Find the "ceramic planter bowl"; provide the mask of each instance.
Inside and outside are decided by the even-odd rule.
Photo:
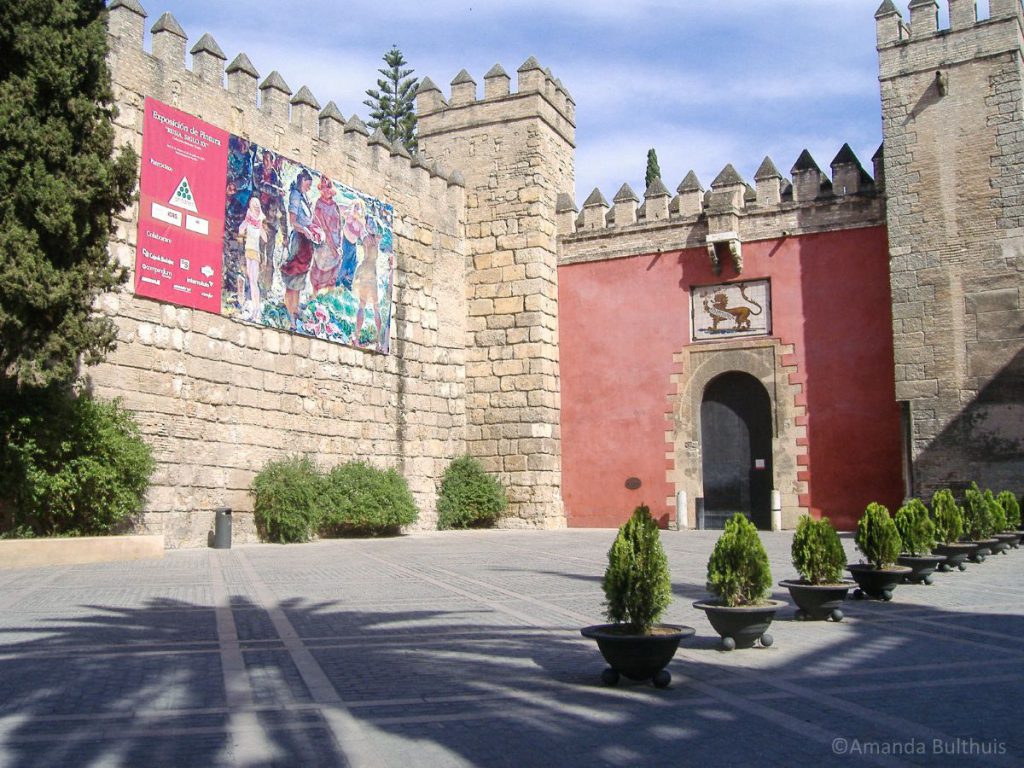
[[[904,579],[912,573],[912,568],[904,566],[892,566],[882,569],[876,569],[873,565],[866,563],[849,565],[847,568],[859,587],[854,593],[854,597],[858,599],[869,597],[886,601],[891,600],[895,589]]]
[[[899,565],[910,567],[913,571],[905,580],[911,583],[929,585],[933,584],[933,573],[946,559],[945,555],[934,554],[921,556],[905,555],[900,555],[897,561]]]
[[[716,601],[700,601],[693,603],[694,607],[705,611],[712,626],[722,638],[722,649],[727,650],[753,647],[759,640],[762,646],[767,647],[772,644],[773,638],[767,632],[777,610],[787,604],[777,600],[766,600],[763,604],[752,606],[728,607]]]
[[[636,681],[651,680],[656,687],[664,688],[671,682],[671,675],[665,668],[674,656],[680,641],[695,634],[695,629],[687,626],[655,625],[650,635],[627,634],[622,624],[602,624],[580,629],[583,636],[595,640],[602,655],[609,666],[602,674],[602,680],[609,685],[616,685],[620,675]]]
[[[798,609],[794,617],[798,620],[823,620],[830,619],[837,622],[842,620],[843,614],[841,607],[847,596],[848,591],[856,585],[853,581],[846,580],[837,584],[812,584],[803,580],[782,580],[779,585],[788,589]]]

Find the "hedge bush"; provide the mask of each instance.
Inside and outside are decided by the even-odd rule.
[[[769,593],[772,579],[767,555],[754,525],[742,513],[736,513],[725,525],[724,531],[716,543],[708,562],[707,573],[708,588],[727,606],[755,605],[763,601]]]
[[[816,521],[808,515],[803,515],[798,522],[791,546],[791,555],[794,566],[804,580],[811,584],[833,584],[841,582],[847,562],[846,554],[837,533],[826,516]]]
[[[479,461],[469,456],[463,456],[452,461],[446,469],[441,482],[437,503],[439,529],[482,527],[492,526],[508,505],[505,489],[497,479],[486,472]]]
[[[404,478],[395,469],[381,470],[359,461],[333,467],[324,480],[323,517],[320,529],[324,535],[396,535],[401,527],[415,522],[418,515],[414,500]]]
[[[260,537],[273,543],[307,542],[321,521],[324,490],[324,481],[311,460],[303,456],[290,456],[283,459],[269,462],[255,477],[252,487],[252,493],[255,497],[254,512],[255,521]]]
[[[1006,513],[1003,507],[993,494],[991,490],[986,489],[983,494],[984,499],[989,509],[989,513],[992,529],[990,535],[1006,531],[1008,527],[1008,522]]]
[[[972,483],[970,488],[965,490],[964,517],[964,532],[969,540],[978,541],[989,538],[995,531],[996,521],[993,517],[993,510],[985,496],[979,489],[976,483]]]
[[[143,441],[133,415],[118,403],[98,400],[87,392],[77,394],[64,387],[4,392],[4,407],[0,411],[0,507],[4,508],[8,535],[21,536],[100,535],[118,532],[140,513],[155,464],[150,447]]]
[[[934,493],[932,499],[932,514],[936,527],[936,534],[939,541],[946,544],[952,544],[958,542],[963,535],[963,510],[957,503],[950,489],[941,489]]]
[[[1004,511],[1007,521],[1007,528],[1010,530],[1017,530],[1021,524],[1021,510],[1017,498],[1013,492],[1004,490],[998,494],[997,499]]]
[[[619,530],[608,555],[608,564],[602,583],[606,599],[606,616],[611,622],[628,624],[630,633],[649,634],[651,628],[671,602],[671,585],[667,561],[656,522],[651,517],[649,508],[644,504],[636,508],[632,516]]]
[[[876,569],[883,569],[895,564],[900,553],[902,542],[899,532],[886,507],[880,504],[871,502],[859,520],[855,538],[856,546]]]
[[[902,542],[902,551],[912,556],[922,556],[930,554],[936,543],[936,527],[929,515],[928,510],[924,503],[918,498],[913,498],[897,510],[894,520]]]

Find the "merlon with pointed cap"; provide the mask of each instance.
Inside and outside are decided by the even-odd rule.
[[[543,69],[535,57],[531,55],[517,70],[519,72],[523,72],[533,70],[539,70],[543,72]]]
[[[781,172],[779,171],[770,157],[766,156],[759,167],[754,176],[754,181],[759,181],[774,178],[782,178]]]
[[[113,0],[108,7],[109,10],[113,10],[117,8],[122,8],[131,11],[144,18],[148,16],[148,14],[138,0]]]
[[[809,171],[816,171],[821,174],[821,170],[807,149],[803,149],[796,162],[792,168],[790,173],[795,173]]]
[[[647,188],[644,195],[645,200],[657,197],[667,197],[672,196],[670,192],[665,186],[660,178],[661,177],[655,177]]]
[[[687,192],[703,192],[704,188],[699,179],[693,170],[690,170],[679,185],[676,191],[681,194]]]
[[[292,91],[278,71],[275,70],[270,73],[260,85],[259,88],[264,91],[270,89],[279,91],[287,95],[291,95]]]
[[[372,146],[382,146],[390,150],[391,144],[386,137],[380,127],[378,127],[369,138],[368,144]]]
[[[731,163],[726,165],[723,169],[711,184],[712,189],[729,186],[741,185],[746,184]]]
[[[291,105],[308,105],[318,110],[320,109],[320,105],[308,87],[304,85],[300,89],[290,101]]]
[[[431,91],[441,92],[441,89],[431,80],[429,76],[425,76],[419,83],[416,93],[417,95]]]
[[[496,63],[484,76],[485,79],[499,77],[509,78],[509,76],[500,64]]]
[[[639,198],[627,183],[624,183],[616,194],[613,199],[613,203],[628,202],[639,202]]]
[[[594,189],[585,201],[583,205],[584,208],[592,206],[601,206],[608,208],[609,204],[600,191],[596,186]]]
[[[842,165],[853,164],[859,166],[861,165],[859,160],[848,143],[844,143],[844,144],[830,164],[831,167]]]
[[[245,53],[239,53],[226,68],[227,74],[232,74],[236,72],[241,72],[254,78],[258,78],[259,74],[250,60]]]
[[[344,132],[346,133],[353,132],[358,133],[364,136],[369,136],[369,131],[365,123],[356,115],[355,114],[345,123]]]
[[[226,60],[226,56],[210,33],[204,33],[189,52],[194,55],[200,53],[207,53],[221,60]]]
[[[321,111],[319,114],[319,120],[330,119],[344,125],[345,121],[344,115],[340,111],[335,102],[332,99]]]
[[[151,33],[155,34],[162,33],[169,33],[187,40],[187,35],[181,26],[170,12],[164,12],[151,29]]]
[[[572,196],[564,192],[558,194],[556,200],[556,213],[575,212],[578,210],[572,197]]]
[[[453,85],[470,84],[476,85],[476,82],[466,69],[464,67],[449,84]]]
[[[891,0],[883,0],[883,1],[875,13],[875,18],[878,19],[893,15],[900,15],[898,10]]]

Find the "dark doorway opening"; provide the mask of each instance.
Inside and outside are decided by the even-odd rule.
[[[767,390],[757,379],[746,373],[730,372],[714,378],[706,387],[701,405],[702,468],[706,528],[721,528],[726,520],[736,512],[743,512],[761,530],[771,530],[771,492],[773,484],[771,402]]]

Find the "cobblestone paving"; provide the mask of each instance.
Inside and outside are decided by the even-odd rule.
[[[396,766],[656,766],[687,765],[1024,765],[1024,731],[1020,726],[1024,686],[1024,550],[1011,551],[960,573],[938,574],[934,586],[900,586],[892,603],[849,601],[843,623],[795,622],[791,606],[781,611],[772,629],[775,645],[726,653],[693,601],[704,597],[705,565],[715,538],[712,532],[664,532],[676,598],[665,619],[697,628],[669,666],[674,681],[666,691],[633,682],[611,688],[600,685],[602,659],[578,628],[602,621],[600,580],[613,531],[572,530],[551,532],[488,531],[212,550],[170,551],[163,560],[0,572],[0,766]],[[776,580],[792,576],[788,534],[763,534]]]

